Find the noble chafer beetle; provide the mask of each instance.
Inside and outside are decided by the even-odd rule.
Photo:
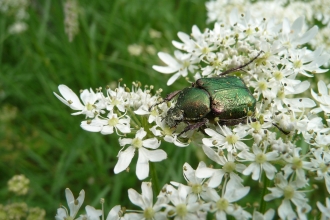
[[[256,104],[256,100],[241,78],[234,76],[226,76],[227,74],[241,70],[258,58],[263,51],[260,51],[255,57],[245,64],[241,66],[227,70],[219,74],[219,76],[207,78],[200,78],[190,87],[170,93],[162,101],[151,106],[149,110],[153,107],[162,103],[170,101],[178,95],[177,101],[175,106],[169,109],[164,119],[166,124],[171,128],[176,127],[180,122],[184,122],[188,125],[184,129],[178,136],[190,130],[200,128],[210,121],[216,121],[221,125],[231,126],[247,122],[247,117],[254,115]]]

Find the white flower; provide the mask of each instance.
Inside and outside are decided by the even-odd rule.
[[[187,163],[186,162],[183,166],[183,173],[184,177],[187,182],[186,191],[188,191],[189,200],[201,201],[201,197],[204,201],[207,201],[209,197],[210,192],[209,191],[213,189],[209,187],[209,186],[207,182],[205,182],[205,178],[200,178],[196,176],[196,171]],[[196,170],[203,169],[201,168],[206,168],[206,164],[202,161],[201,161],[198,166]],[[171,184],[177,187],[180,185],[182,186],[180,187],[184,187],[185,186],[181,184],[177,182],[171,181]]]
[[[68,206],[69,206],[70,214],[69,214],[67,210],[64,206],[61,208],[57,209],[57,213],[55,217],[56,220],[67,220],[65,219],[70,218],[74,219],[77,214],[77,213],[83,202],[85,197],[85,191],[83,190],[81,190],[77,199],[74,199],[74,197],[70,189],[66,187],[65,192],[66,198]]]
[[[300,192],[297,190],[299,187],[296,181],[292,181],[288,182],[280,172],[276,176],[276,187],[268,188],[272,193],[265,195],[264,200],[269,201],[277,198],[284,197],[281,204],[278,209],[279,216],[283,219],[292,219],[297,218],[296,214],[293,210],[290,201],[296,206],[299,218],[303,220],[307,218],[306,214],[312,209],[308,204],[308,200],[305,196],[305,192]]]
[[[318,83],[318,91],[317,95],[312,89],[311,92],[311,93],[313,97],[316,101],[320,103],[320,107],[313,109],[312,112],[315,113],[315,114],[320,112],[323,111],[327,114],[329,114],[330,112],[330,96],[328,92],[328,89],[324,81],[320,80]]]
[[[107,91],[107,94],[108,102],[106,106],[107,110],[110,111],[114,109],[115,106],[119,111],[124,112],[126,111],[125,105],[127,105],[127,100],[129,96],[124,87],[119,86],[119,87],[114,90],[111,90],[110,87]]]
[[[315,149],[313,150],[313,154],[314,158],[311,158],[311,162],[315,171],[316,171],[317,175],[318,176],[314,179],[320,180],[324,179],[327,190],[330,194],[330,168],[328,164],[329,164],[330,160],[330,156],[329,152],[324,151],[322,148],[318,148],[320,149]]]
[[[117,134],[119,135],[117,130],[118,130],[122,133],[129,133],[131,132],[130,125],[130,119],[127,115],[123,115],[119,117],[114,112],[110,111],[107,116],[107,118],[101,118],[97,117],[94,119],[90,121],[84,121],[81,123],[81,127],[85,130],[92,132],[100,132],[105,135],[113,133],[115,128]]]
[[[74,115],[85,114],[86,116],[93,119],[98,110],[94,104],[95,104],[98,99],[98,95],[94,93],[92,89],[90,89],[90,91],[84,89],[80,95],[80,97],[84,104],[81,104],[81,103],[77,95],[69,88],[65,85],[59,85],[58,88],[63,98],[54,92],[54,95],[62,102],[74,110],[79,110],[78,112],[71,114]]]
[[[158,220],[167,219],[167,213],[161,210],[161,209],[167,205],[168,201],[168,199],[163,195],[159,195],[157,200],[155,204],[153,204],[153,194],[151,184],[151,182],[143,182],[141,186],[142,192],[141,196],[137,191],[133,189],[129,189],[128,192],[129,198],[132,203],[142,208],[143,212],[139,213],[131,213],[125,214],[125,218],[132,219],[156,219]]]
[[[166,191],[167,189],[167,194],[173,206],[167,206],[167,212],[172,214],[168,217],[174,217],[175,220],[182,220],[187,219],[196,220],[200,219],[197,214],[200,210],[199,209],[199,204],[198,202],[194,200],[194,198],[188,196],[188,192],[186,187],[180,184],[177,189],[170,185],[167,186]]]
[[[244,187],[240,185],[237,185],[235,181],[231,180],[229,180],[222,191],[221,196],[215,191],[211,191],[212,193],[211,198],[210,198],[213,203],[211,207],[211,212],[215,212],[216,219],[220,220],[225,220],[227,219],[227,215],[231,215],[235,217],[237,218],[235,219],[247,219],[252,217],[249,213],[238,207],[240,206],[235,203],[236,202],[241,199],[247,195],[250,189],[250,187]]]
[[[279,159],[278,157],[278,153],[275,151],[270,152],[266,153],[266,146],[263,151],[256,145],[252,146],[253,153],[251,153],[247,151],[243,151],[238,154],[238,157],[242,158],[245,161],[250,161],[253,163],[250,163],[248,167],[242,172],[245,175],[250,175],[252,172],[252,179],[255,180],[260,180],[261,176],[261,169],[265,172],[268,179],[273,179],[276,171],[277,171],[275,167],[270,163],[267,161],[273,161]]]
[[[330,199],[328,198],[326,198],[326,206],[325,206],[321,203],[319,201],[317,202],[317,206],[322,214],[322,216],[321,220],[326,220],[330,219]]]
[[[175,54],[175,58],[174,58],[170,55],[166,53],[160,52],[158,54],[159,58],[166,64],[168,65],[167,67],[154,65],[153,68],[157,71],[166,74],[176,73],[168,80],[167,85],[170,85],[174,83],[180,76],[185,77],[188,75],[188,70],[192,72],[193,72],[193,70],[197,68],[194,64],[199,60],[195,59],[191,59],[191,55],[189,54],[185,54],[179,51],[175,51],[174,56]]]
[[[311,162],[302,160],[308,155],[300,156],[299,153],[301,150],[301,148],[295,148],[292,153],[292,155],[287,154],[282,157],[286,161],[286,165],[281,169],[283,170],[285,174],[285,178],[287,178],[291,173],[295,172],[297,180],[296,184],[300,187],[304,186],[307,182],[305,175],[305,170],[311,170],[312,166]]]
[[[275,213],[276,212],[272,209],[270,209],[266,211],[264,215],[261,213],[255,210],[254,210],[252,218],[254,220],[273,220]]]
[[[129,165],[133,157],[136,149],[139,154],[136,169],[136,173],[137,177],[141,180],[146,178],[149,174],[149,161],[156,162],[164,160],[167,156],[165,151],[159,149],[155,150],[161,145],[156,138],[152,138],[144,140],[143,139],[147,134],[142,127],[140,130],[138,130],[134,139],[128,138],[123,138],[119,140],[121,146],[129,145],[129,147],[125,150],[120,151],[118,155],[119,158],[114,170],[116,174],[126,169]],[[152,150],[147,150],[146,148],[154,149]]]
[[[307,73],[309,72],[313,73],[313,74],[326,72],[328,70],[324,69],[320,69],[320,68],[324,63],[328,62],[329,56],[322,54],[320,49],[312,52],[306,48],[303,48],[298,50],[296,49],[292,49],[288,52],[290,52],[290,59],[289,59],[292,63],[292,67],[295,73],[300,73],[304,75],[310,77],[314,75]],[[317,32],[317,28],[315,27],[310,30],[314,32],[310,34],[314,36]],[[310,38],[315,37],[313,36],[309,36]],[[310,39],[306,40],[310,42]]]
[[[121,210],[121,206],[119,205],[114,206],[111,210],[110,210],[106,219],[107,220],[122,220],[126,219],[124,215],[123,217],[123,211]]]
[[[163,121],[161,117],[157,117],[156,120],[156,125],[151,128],[150,130],[155,136],[160,137],[162,136],[166,142],[171,143],[179,147],[185,147],[189,145],[189,143],[183,143],[178,140],[177,133],[175,133],[173,132],[174,128],[171,129],[168,125],[167,126],[164,119]],[[160,130],[156,128],[160,128],[162,130]]]
[[[248,146],[243,142],[244,138],[244,137],[248,135],[248,133],[243,126],[234,128],[232,133],[231,129],[226,126],[219,126],[220,133],[208,128],[204,131],[212,138],[203,138],[203,144],[209,147],[215,146],[220,148],[221,149],[227,149],[229,153],[230,152],[237,152],[237,149],[242,151],[243,150],[247,150]]]
[[[100,220],[100,218],[99,216],[103,215],[102,214],[102,210],[97,210],[93,207],[89,205],[88,204],[85,208],[86,212],[86,215],[82,215],[78,218],[76,219],[79,220]]]
[[[204,153],[212,160],[222,166],[222,169],[214,169],[202,166],[198,167],[196,171],[196,177],[201,178],[210,178],[208,182],[208,186],[212,188],[214,188],[220,185],[225,174],[229,174],[230,179],[239,184],[243,181],[242,180],[235,172],[239,172],[241,173],[246,167],[245,165],[237,163],[235,159],[235,156],[231,153],[229,151],[226,158],[224,155],[221,156],[216,152],[212,149],[206,146],[203,146]]]

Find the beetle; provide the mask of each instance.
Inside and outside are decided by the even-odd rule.
[[[210,121],[216,121],[221,125],[225,125],[229,126],[236,125],[240,123],[246,123],[248,115],[254,115],[256,104],[256,100],[241,78],[234,76],[226,76],[227,74],[241,70],[258,58],[263,51],[260,51],[257,55],[244,65],[224,71],[215,77],[205,78],[200,78],[190,87],[170,93],[160,102],[150,107],[149,110],[155,106],[165,102],[167,102],[178,96],[177,101],[175,106],[169,109],[164,119],[166,124],[171,128],[176,127],[180,122],[185,122],[187,125],[182,132],[178,134],[178,137],[187,131],[199,128],[205,125]]]

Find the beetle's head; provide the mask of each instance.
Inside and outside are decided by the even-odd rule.
[[[175,127],[178,124],[182,121],[183,121],[184,117],[183,112],[181,109],[177,108],[173,107],[175,108],[170,108],[167,113],[164,119],[165,119],[165,123],[171,128]]]

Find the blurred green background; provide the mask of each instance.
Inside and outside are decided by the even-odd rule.
[[[79,20],[79,32],[70,43],[65,32],[64,19],[64,1],[35,0],[26,8],[30,18],[26,20],[28,28],[25,32],[15,35],[8,34],[7,28],[13,21],[9,14],[0,13],[0,112],[0,173],[0,204],[6,204],[17,201],[23,201],[32,207],[39,207],[46,210],[48,219],[53,219],[60,204],[66,205],[64,191],[68,186],[76,197],[81,189],[86,190],[86,198],[83,207],[88,204],[100,208],[99,199],[106,198],[106,213],[115,205],[119,204],[133,208],[129,203],[127,189],[134,188],[140,192],[140,182],[135,175],[135,160],[133,160],[130,171],[114,175],[113,169],[117,161],[116,155],[120,149],[117,135],[104,136],[99,133],[90,133],[79,128],[84,116],[70,116],[73,111],[63,104],[53,95],[53,91],[58,92],[57,85],[65,84],[78,94],[80,89],[104,87],[123,78],[123,83],[131,87],[131,81],[139,81],[144,85],[154,85],[156,89],[163,88],[163,95],[188,85],[184,79],[169,87],[164,86],[169,77],[153,70],[152,65],[161,64],[156,52],[163,51],[173,53],[172,40],[179,40],[176,33],[180,31],[190,34],[192,25],[196,24],[202,31],[205,27],[206,15],[205,0],[110,0],[78,1]],[[182,181],[182,165],[187,159],[196,158],[195,147],[179,148],[162,143],[161,147],[169,154],[169,159],[155,165],[160,175],[160,186],[172,180]],[[19,197],[8,191],[7,182],[15,174],[23,174],[30,179],[30,188],[27,196]],[[143,49],[141,56],[132,56],[128,51],[128,45],[139,44]],[[152,38],[149,33],[151,29],[161,33],[160,38]],[[151,45],[155,52],[147,52],[146,48]],[[197,161],[190,164],[196,169]]]

